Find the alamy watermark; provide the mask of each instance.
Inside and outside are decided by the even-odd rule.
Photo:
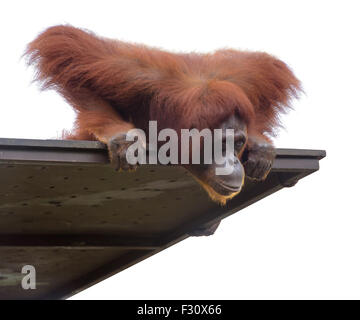
[[[161,164],[165,165],[170,164],[211,164],[215,163],[220,166],[216,168],[216,175],[229,175],[234,171],[233,164],[228,156],[234,154],[234,129],[203,129],[200,131],[197,129],[181,129],[181,133],[180,140],[177,132],[173,129],[169,128],[163,129],[158,132],[156,121],[149,121],[149,139],[147,139],[146,134],[142,129],[133,129],[127,132],[126,140],[135,142],[127,149],[126,158],[129,164]],[[144,147],[145,141],[148,141],[148,158]],[[179,141],[180,143],[180,157],[179,154]],[[163,142],[160,147],[158,142]]]
[[[23,277],[21,283],[22,288],[25,290],[27,290],[32,289],[32,290],[36,289],[36,270],[34,266],[30,265],[26,265],[22,267],[22,269],[21,273],[26,275],[24,276]]]

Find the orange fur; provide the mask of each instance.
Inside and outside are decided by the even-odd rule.
[[[145,130],[149,120],[157,120],[160,128],[168,127],[176,129],[185,128],[214,128],[222,121],[232,114],[237,113],[248,123],[249,134],[260,136],[268,140],[279,124],[279,113],[286,111],[290,106],[290,100],[301,90],[299,82],[285,63],[266,53],[223,50],[210,54],[178,54],[166,52],[158,49],[99,37],[90,32],[68,26],[55,26],[46,30],[28,45],[26,54],[29,63],[37,68],[36,80],[40,81],[43,89],[55,88],[77,111],[76,127],[67,137],[72,139],[95,138],[106,142],[108,136],[114,132],[124,130],[129,127],[129,123]]]

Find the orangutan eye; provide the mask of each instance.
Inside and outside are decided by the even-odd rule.
[[[235,153],[237,153],[242,150],[243,147],[245,143],[245,139],[244,139],[241,137],[237,137],[234,142],[233,149]],[[229,149],[227,148],[229,147],[225,138],[223,141],[223,152],[224,152]]]
[[[246,137],[244,135],[241,135],[237,136],[234,142],[234,150],[237,152],[239,152],[243,147],[246,141]]]
[[[234,146],[235,150],[239,150],[243,147],[244,143],[244,141],[242,140],[237,140],[236,142],[235,140]]]

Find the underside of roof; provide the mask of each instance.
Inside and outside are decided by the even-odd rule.
[[[198,185],[187,171],[180,167],[155,165],[143,165],[134,173],[115,173],[113,168],[109,165],[105,146],[98,142],[80,141],[0,139],[0,299],[64,299],[163,250],[188,237],[193,230],[220,220],[285,187],[293,186],[299,180],[319,169],[319,160],[325,156],[325,152],[320,150],[277,149],[277,156],[272,170],[265,182],[246,181],[244,190],[226,205],[222,207],[210,201],[204,190]],[[21,272],[23,265],[33,265],[36,269],[37,290],[24,290],[20,283],[24,276]],[[278,210],[287,210],[290,208],[282,207]]]

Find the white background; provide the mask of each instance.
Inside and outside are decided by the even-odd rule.
[[[318,298],[360,298],[360,227],[358,186],[359,182],[359,110],[360,60],[359,37],[360,25],[358,1],[157,1],[31,1],[3,1],[0,6],[0,93],[0,137],[37,138],[53,138],[59,136],[63,128],[71,128],[74,114],[68,105],[54,92],[39,93],[37,85],[30,85],[32,73],[20,58],[27,43],[45,28],[57,24],[67,23],[90,29],[101,35],[150,45],[176,51],[195,51],[204,52],[223,47],[266,51],[279,57],[289,64],[303,83],[306,95],[294,103],[295,111],[282,118],[286,128],[275,141],[276,147],[326,149],[328,155],[321,163],[320,171],[302,180],[293,188],[283,190],[226,219],[214,236],[206,238],[191,238],[77,295],[72,299],[142,299],[181,298],[185,299]]]

